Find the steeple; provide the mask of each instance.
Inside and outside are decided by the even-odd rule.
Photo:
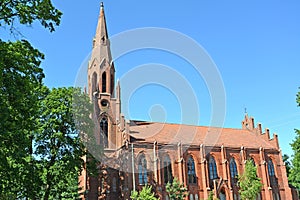
[[[97,27],[95,36],[93,40],[93,57],[97,57],[98,59],[100,58],[99,62],[101,62],[103,61],[101,60],[105,58],[110,65],[111,60],[112,60],[111,56],[110,47],[110,42],[108,36],[107,28],[103,2],[101,2],[100,8],[100,12],[99,14]]]
[[[91,57],[88,65],[89,65],[88,74],[89,72],[89,93],[92,98],[96,93],[104,93],[110,95],[113,99],[114,95],[115,83],[114,81],[115,73],[114,65],[112,61],[111,53],[110,48],[110,43],[108,35],[105,16],[103,3],[101,3],[96,32],[95,36],[93,40],[93,45]]]

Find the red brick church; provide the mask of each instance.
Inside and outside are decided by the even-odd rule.
[[[289,187],[284,163],[276,134],[271,137],[268,129],[263,131],[260,124],[255,125],[253,118],[246,115],[241,124],[241,129],[231,128],[220,128],[174,124],[158,123],[131,120],[127,122],[121,112],[121,92],[120,83],[115,84],[115,69],[111,54],[103,5],[101,6],[96,33],[93,43],[92,55],[88,64],[88,93],[94,105],[94,119],[97,125],[95,132],[96,143],[104,149],[97,154],[102,158],[98,165],[99,175],[95,176],[91,175],[87,167],[83,171],[79,179],[82,190],[82,198],[91,200],[102,199],[114,200],[119,199],[130,199],[130,191],[139,190],[145,185],[152,185],[153,190],[159,199],[168,200],[168,195],[165,189],[166,183],[176,178],[188,188],[189,194],[187,199],[194,200],[207,199],[211,192],[220,199],[235,200],[240,199],[237,183],[237,175],[243,173],[246,159],[251,159],[257,167],[257,174],[261,179],[263,186],[257,198],[261,200],[288,200],[297,199]],[[205,137],[217,137],[217,141],[210,142]],[[85,158],[85,162],[89,162],[89,158]]]

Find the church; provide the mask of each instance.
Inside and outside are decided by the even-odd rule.
[[[79,184],[81,188],[81,199],[92,200],[105,199],[109,200],[124,199],[130,199],[131,190],[139,190],[146,185],[150,185],[157,198],[164,200],[170,200],[166,190],[166,184],[176,178],[188,188],[188,195],[185,199],[194,200],[207,199],[211,193],[216,197],[222,200],[240,200],[237,182],[237,176],[243,173],[246,160],[251,159],[257,168],[257,175],[263,184],[262,189],[256,198],[260,200],[287,200],[298,199],[296,193],[289,187],[284,163],[282,159],[282,153],[280,149],[277,135],[270,136],[269,129],[262,130],[261,124],[255,124],[254,119],[246,114],[241,124],[241,128],[221,128],[202,126],[141,121],[125,119],[121,111],[121,86],[119,82],[115,83],[115,67],[112,58],[103,4],[101,4],[96,33],[94,38],[91,57],[88,63],[88,87],[87,91],[94,107],[93,119],[96,125],[94,133],[95,141],[101,148],[97,150],[93,150],[92,154],[98,161],[97,175],[92,174],[87,166],[91,160],[89,156],[84,157],[85,166],[79,178]],[[206,138],[217,136],[217,140],[212,142]]]

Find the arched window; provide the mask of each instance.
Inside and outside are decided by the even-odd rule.
[[[268,167],[268,171],[270,182],[271,187],[277,186],[277,180],[275,174],[274,165],[271,159],[268,159],[268,163],[267,161]],[[273,190],[275,189],[274,187]],[[275,192],[274,190],[273,192]]]
[[[190,194],[189,196],[189,200],[194,200],[194,198],[193,194]]]
[[[107,118],[105,117],[103,117],[100,122],[100,143],[104,146],[102,147],[107,148],[108,146],[108,125]]]
[[[117,192],[117,184],[116,177],[113,177],[112,182],[112,192]]]
[[[198,194],[195,194],[195,200],[199,200]]]
[[[92,76],[92,82],[91,80],[92,86],[91,85],[92,89],[92,94],[90,95],[94,95],[94,93],[98,91],[97,82],[97,74],[94,72]],[[94,98],[94,96],[91,97]]]
[[[194,159],[190,156],[188,159],[187,163],[187,167],[188,183],[191,184],[195,184],[197,180],[196,181],[196,177],[195,166]]]
[[[236,163],[234,158],[231,158],[230,161],[230,170],[231,178],[236,178],[236,177],[238,174]]]
[[[209,174],[210,180],[213,180],[218,178],[216,163],[214,157],[210,157],[209,162]]]
[[[111,91],[110,92],[112,96],[114,96],[113,92],[114,94],[114,78],[113,74],[111,74],[111,78],[110,82],[111,84],[110,89]]]
[[[106,93],[106,89],[107,91],[106,86],[106,72],[103,72],[102,77],[102,93]]]
[[[231,180],[232,186],[236,185],[237,181],[237,174],[238,176],[237,166],[234,158],[231,158],[230,160],[229,167],[230,165],[230,170]]]
[[[269,176],[275,176],[275,172],[273,163],[271,159],[269,159],[268,162],[268,170]]]
[[[147,184],[148,179],[147,176],[147,161],[144,155],[141,155],[138,163],[138,177],[139,183],[140,185],[144,185]]]
[[[164,182],[166,185],[169,181],[171,184],[173,180],[172,169],[171,165],[171,161],[169,157],[170,156],[166,156],[163,161],[163,168],[164,178]]]

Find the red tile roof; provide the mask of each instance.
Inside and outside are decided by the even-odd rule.
[[[190,144],[197,145],[204,144],[208,146],[220,146],[222,145],[232,147],[240,147],[242,146],[250,148],[256,148],[260,147],[272,149],[277,149],[276,143],[272,138],[271,140],[263,134],[258,133],[254,130],[241,129],[225,128],[219,128],[203,126],[198,126],[175,124],[152,122],[131,121],[130,126],[130,135],[138,141],[145,142],[154,142],[156,141],[161,144],[174,144],[180,142],[183,144]]]

